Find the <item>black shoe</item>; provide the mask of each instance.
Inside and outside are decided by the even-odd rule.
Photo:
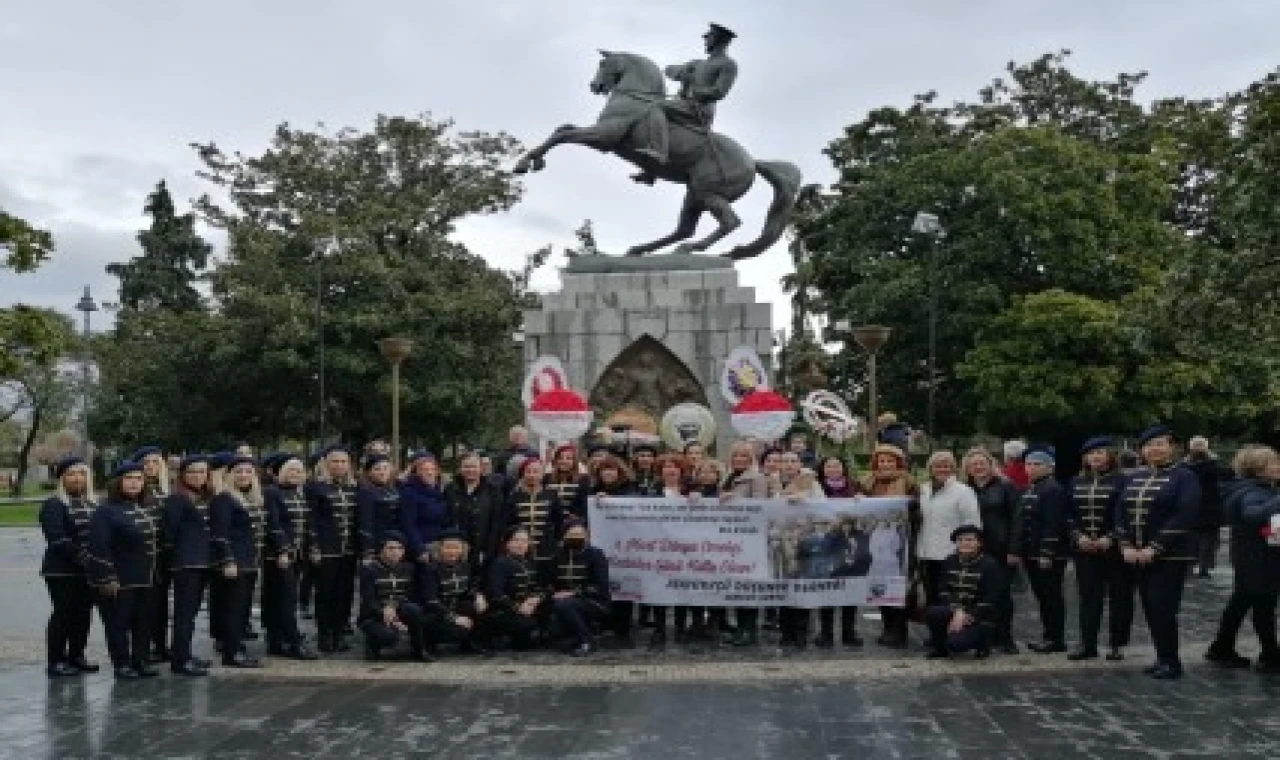
[[[321,634],[318,638],[317,647],[320,652],[326,654],[333,654],[336,650],[333,642],[333,638],[327,634]]]
[[[346,652],[351,651],[352,646],[349,640],[343,636],[335,636],[333,642],[334,650],[337,652]]]
[[[172,665],[171,670],[173,674],[195,677],[200,677],[207,676],[208,672],[207,668],[201,666],[193,660],[184,663]]]
[[[295,660],[308,661],[320,660],[320,656],[304,642],[300,642],[292,646],[284,649],[284,655]]]
[[[1068,655],[1068,660],[1073,661],[1080,661],[1099,658],[1099,652],[1094,648],[1081,648]]]
[[[1163,667],[1163,664],[1158,662],[1146,667],[1142,671],[1144,675],[1153,675],[1159,670]]]
[[[596,650],[595,646],[591,641],[586,641],[578,644],[570,653],[572,657],[583,658],[592,655]]]
[[[148,662],[152,664],[157,664],[171,661],[172,657],[172,654],[166,651],[160,650],[153,650],[148,657]]]
[[[926,653],[925,658],[928,659],[942,659],[949,658],[949,653],[943,649],[932,648]]]
[[[865,645],[863,639],[857,635],[856,630],[852,629],[844,629],[842,632],[842,643],[844,647],[851,648],[861,648]]]
[[[242,634],[242,640],[255,641],[260,638],[260,634],[250,627],[246,627]]]
[[[98,663],[86,660],[83,655],[69,659],[69,663],[78,670],[83,673],[96,673],[101,669]]]
[[[1181,667],[1164,664],[1159,664],[1150,674],[1153,678],[1159,680],[1176,680],[1182,678],[1183,672]]]
[[[193,663],[206,670],[208,670],[212,665],[211,661],[200,657],[192,656],[190,660]]]
[[[1019,655],[1021,652],[1016,642],[1011,639],[1004,642],[1001,646],[1001,651],[1007,655]]]
[[[221,654],[223,651],[223,645],[220,639],[215,639],[213,643],[213,648],[215,653]]]
[[[286,656],[287,650],[283,643],[273,637],[268,637],[266,649],[266,654],[274,656]]]
[[[821,633],[813,642],[815,647],[823,649],[833,649],[835,644],[833,635],[829,633]]]
[[[1125,656],[1122,647],[1116,647],[1112,646],[1105,658],[1108,661],[1116,662],[1125,660]]]
[[[1029,645],[1028,649],[1038,654],[1051,654],[1064,652],[1068,651],[1064,642],[1045,641]]]
[[[990,647],[981,647],[976,649],[974,655],[975,659],[980,660],[986,659],[990,656],[991,652]]]
[[[376,661],[380,660],[380,648],[374,644],[366,640],[363,650],[364,658],[369,661]]]
[[[114,676],[116,680],[137,680],[143,677],[137,671],[131,667],[120,667],[114,669]]]
[[[149,665],[137,666],[133,668],[140,678],[151,678],[158,677],[160,674],[159,670],[151,667]]]
[[[459,653],[466,654],[473,654],[485,657],[490,657],[493,653],[487,644],[473,639],[467,639],[459,648]]]
[[[1280,658],[1261,658],[1261,656],[1254,667],[1256,673],[1267,675],[1273,675],[1280,674]]]
[[[753,631],[748,631],[743,629],[738,631],[732,640],[732,645],[736,647],[753,647],[758,646],[758,635]]]
[[[648,650],[651,652],[662,652],[666,650],[667,640],[665,632],[660,629],[655,629],[648,642]]]
[[[425,649],[412,652],[411,658],[417,661],[428,664],[437,662],[437,658],[429,651]]]
[[[230,657],[224,657],[221,664],[225,667],[243,669],[250,669],[262,667],[260,662],[255,658],[251,657],[242,651],[236,653]]]
[[[46,673],[49,678],[57,678],[75,676],[81,675],[81,671],[71,664],[67,662],[60,661],[47,666]]]
[[[1206,579],[1211,577],[1210,570],[1200,570],[1197,575],[1198,578],[1202,578]]]
[[[1248,658],[1244,657],[1232,649],[1221,647],[1210,646],[1204,656],[1206,660],[1215,665],[1225,668],[1248,668],[1252,666],[1252,661]]]

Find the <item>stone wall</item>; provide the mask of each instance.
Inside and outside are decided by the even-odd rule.
[[[588,274],[561,272],[561,291],[542,296],[541,308],[524,312],[526,363],[541,355],[556,355],[564,364],[573,388],[589,396],[601,374],[625,348],[646,334],[660,342],[687,366],[703,387],[718,424],[718,447],[722,452],[734,435],[728,426],[728,412],[717,386],[722,364],[731,349],[741,345],[753,347],[767,363],[772,352],[772,304],[757,302],[753,288],[741,286],[735,269],[714,270]]]

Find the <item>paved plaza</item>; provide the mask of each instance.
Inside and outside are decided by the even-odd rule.
[[[783,654],[771,645],[746,653],[731,648],[694,653],[679,648],[657,657],[640,650],[610,650],[585,663],[548,653],[490,658],[448,658],[439,664],[364,663],[352,657],[305,664],[271,659],[263,671],[228,672],[215,667],[212,678],[115,683],[107,674],[50,682],[43,676],[41,634],[48,605],[34,568],[43,546],[37,530],[0,530],[0,758],[334,757],[779,758],[1280,758],[1280,680],[1208,668],[1199,660],[1231,580],[1228,573],[1190,584],[1183,618],[1187,677],[1179,683],[1154,682],[1139,673],[1150,657],[1140,617],[1131,658],[1119,667],[1097,661],[1084,666],[1031,654],[941,663],[923,660],[919,645],[904,655],[869,646],[862,652]],[[1030,597],[1020,594],[1018,630],[1023,640],[1035,639]],[[105,662],[99,624],[94,620],[93,656]],[[875,620],[863,620],[864,635],[879,627]],[[1252,652],[1248,634],[1241,650]]]

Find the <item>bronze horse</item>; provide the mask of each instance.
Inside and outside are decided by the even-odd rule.
[[[675,232],[657,240],[630,248],[626,255],[644,255],[678,242],[675,253],[702,252],[742,225],[731,204],[747,193],[759,173],[773,188],[774,194],[761,235],[756,240],[736,247],[724,255],[734,261],[755,257],[774,244],[783,235],[800,189],[802,172],[794,164],[782,161],[756,161],[732,138],[672,120],[655,117],[654,109],[663,109],[667,90],[661,71],[651,60],[637,54],[601,51],[602,58],[590,90],[609,97],[595,124],[587,127],[559,126],[546,141],[523,156],[513,169],[518,174],[545,168],[545,155],[554,147],[566,143],[584,145],[603,152],[611,152],[639,167],[647,175],[686,186],[686,193]],[[669,129],[669,158],[663,165],[635,149],[635,131],[649,128]],[[719,224],[713,232],[698,241],[683,243],[694,235],[702,213],[709,212]]]

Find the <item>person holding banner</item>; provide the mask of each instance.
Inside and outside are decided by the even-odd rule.
[[[904,450],[895,445],[881,441],[873,450],[870,474],[862,480],[862,491],[870,497],[893,496],[904,496],[910,499],[908,507],[909,536],[916,536],[919,522],[918,487],[907,469],[907,459]],[[904,609],[893,607],[880,607],[883,630],[876,642],[882,646],[900,649],[907,648],[908,630],[908,613]],[[914,553],[908,545],[908,577],[914,575]],[[874,559],[876,546],[876,534],[873,532],[871,545]],[[901,545],[903,541],[901,534],[894,530],[898,535],[897,543]],[[895,573],[900,571],[900,564],[894,568]],[[875,559],[871,575],[875,575]],[[884,529],[893,529],[888,525],[883,525]]]
[[[683,498],[688,495],[690,487],[689,473],[685,470],[683,457],[676,454],[663,454],[656,459],[654,467],[656,476],[647,488],[639,488],[639,495],[672,499]],[[692,610],[695,629],[702,630],[705,607],[675,606],[675,636],[677,643],[684,643],[688,637],[688,620]],[[649,650],[654,651],[664,651],[666,644],[667,606],[652,607],[653,613],[654,630],[649,643]]]
[[[630,469],[622,460],[610,453],[593,463],[591,473],[591,493],[596,497],[612,497],[635,496],[637,493]],[[610,627],[624,646],[633,646],[632,631],[635,603],[628,601],[618,601],[613,604],[610,619]]]
[[[857,522],[849,521],[837,526],[838,552],[841,559],[834,573],[837,577],[857,575],[859,559],[870,556],[869,535],[857,528]],[[838,457],[828,456],[823,459],[820,465],[820,487],[827,498],[853,498],[861,492],[858,482],[850,477],[846,463]],[[841,639],[845,647],[860,648],[864,643],[857,633],[856,627],[858,611],[856,606],[839,607],[842,631]],[[834,631],[836,608],[826,607],[819,611],[820,633],[814,643],[816,647],[829,649],[835,646]],[[863,561],[864,568],[868,563]]]
[[[601,550],[589,544],[589,535],[584,521],[571,517],[565,527],[559,551],[548,565],[544,567],[543,585],[547,590],[544,601],[553,622],[573,637],[573,643],[569,651],[574,657],[586,657],[596,651],[596,643],[591,631],[591,623],[606,618],[610,609],[610,588],[607,558]]]
[[[961,525],[950,534],[956,552],[942,562],[940,589],[936,601],[927,609],[926,619],[930,632],[930,649],[926,656],[930,658],[942,658],[971,651],[980,659],[988,656],[997,621],[1005,575],[994,559],[982,551],[982,529],[974,525]]]
[[[808,501],[826,500],[825,494],[812,471],[804,468],[799,455],[794,450],[780,453],[778,479],[779,495],[793,503],[802,503]],[[832,569],[816,567],[821,559],[828,554],[828,535],[825,531],[809,533],[803,537],[797,537],[796,556],[801,569],[799,577],[812,578],[828,578]],[[781,608],[778,619],[782,646],[803,649],[807,646],[809,632],[810,610],[802,608]]]
[[[756,468],[755,445],[750,439],[739,439],[732,444],[729,456],[729,471],[721,485],[721,501],[729,501],[735,498],[766,499],[777,495],[778,483]],[[759,609],[752,607],[736,608],[737,631],[732,642],[737,647],[756,647],[759,642],[758,624],[759,620]]]

